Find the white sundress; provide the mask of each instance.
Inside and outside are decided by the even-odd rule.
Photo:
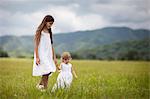
[[[54,85],[52,89],[52,93],[53,92],[57,89],[62,88],[69,88],[72,82],[73,78],[72,71],[71,73],[72,64],[70,63],[66,64],[64,63],[59,64],[61,65],[61,70],[57,78],[57,81]]]
[[[40,62],[40,64],[38,65],[36,65],[36,55],[34,51],[34,55],[33,70],[33,74],[31,75],[36,76],[41,76],[45,74],[47,74],[51,72],[55,72],[56,71],[56,67],[53,59],[52,51],[52,47],[51,43],[50,34],[48,33],[46,33],[42,31],[41,33],[41,37],[40,42],[38,47],[38,51]]]

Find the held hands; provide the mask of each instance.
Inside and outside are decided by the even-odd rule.
[[[57,62],[57,60],[54,60],[58,73],[61,69],[60,70],[60,66]]]
[[[60,65],[56,64],[57,69],[58,71],[61,70],[60,67]]]
[[[57,70],[60,71],[59,65],[58,65],[56,57],[53,58],[53,59],[55,63]]]

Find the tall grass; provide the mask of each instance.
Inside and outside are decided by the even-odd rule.
[[[150,92],[149,85],[149,77],[150,63],[148,62],[140,61],[142,62],[134,61],[98,61],[92,60],[94,61],[88,60],[73,60],[72,63],[74,66],[78,76],[78,79],[74,79],[71,88],[66,90],[59,90],[54,93],[51,93],[51,90],[56,80],[58,74],[57,72],[52,75],[49,79],[49,83],[48,88],[46,92],[41,92],[35,88],[36,84],[40,81],[40,77],[33,77],[32,74],[32,60],[30,59],[5,58],[0,58],[0,99],[148,99],[149,97]]]

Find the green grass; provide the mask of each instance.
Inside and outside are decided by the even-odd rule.
[[[38,82],[39,82],[40,78],[41,77],[33,77],[32,74],[32,64],[33,60],[31,59],[26,59],[4,58],[0,58],[0,99],[148,99],[149,97],[150,92],[149,85],[149,78],[150,62],[139,61],[101,61],[79,60],[73,60],[72,63],[74,66],[76,70],[78,77],[78,79],[74,79],[71,88],[67,90],[58,90],[57,92],[53,93],[50,92],[56,80],[58,74],[57,72],[52,75],[49,79],[49,82],[47,91],[43,93],[43,92],[38,91],[35,87]]]

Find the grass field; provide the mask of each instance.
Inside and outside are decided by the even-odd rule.
[[[150,62],[146,62],[140,61],[142,62],[134,61],[100,61],[78,60],[73,60],[72,63],[75,67],[78,77],[78,79],[74,79],[71,88],[68,90],[59,90],[54,93],[50,93],[51,89],[55,82],[58,74],[57,72],[52,75],[49,80],[49,83],[48,88],[46,92],[42,92],[38,91],[35,87],[38,82],[39,82],[40,78],[41,77],[33,77],[32,74],[32,59],[26,59],[4,58],[0,58],[0,99],[149,99],[150,90],[149,87],[150,83],[149,85]]]

